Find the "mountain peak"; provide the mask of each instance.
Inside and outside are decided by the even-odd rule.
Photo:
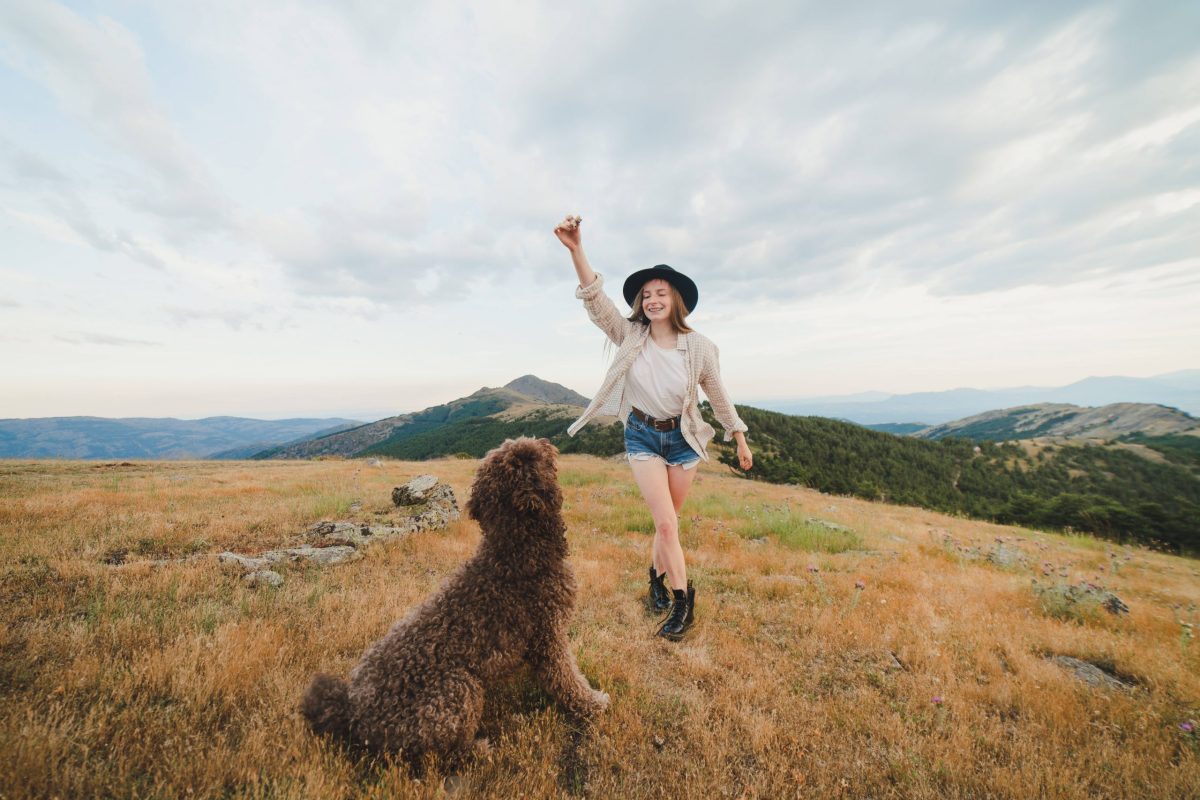
[[[554,404],[568,404],[586,407],[589,399],[560,384],[544,380],[532,374],[526,374],[511,381],[503,387],[543,402]]]

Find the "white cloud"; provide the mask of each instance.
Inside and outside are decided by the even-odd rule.
[[[0,347],[0,369],[25,370],[86,330],[162,348],[103,348],[142,352],[128,374],[172,376],[171,356],[214,365],[205,381],[234,383],[242,373],[294,383],[315,373],[334,380],[378,370],[379,352],[421,344],[405,375],[433,386],[504,382],[546,364],[586,393],[593,365],[577,372],[569,354],[593,341],[578,320],[571,263],[549,230],[567,212],[582,214],[588,253],[616,296],[625,273],[665,262],[694,275],[701,287],[701,323],[751,351],[762,340],[794,353],[834,331],[846,360],[814,386],[799,376],[782,388],[762,360],[739,380],[795,394],[885,388],[872,349],[900,340],[946,375],[965,368],[947,349],[937,318],[1018,295],[1026,306],[1108,309],[1087,323],[1091,337],[1060,336],[1044,353],[1048,362],[1085,363],[1074,350],[1126,330],[1112,315],[1103,281],[1146,279],[1125,295],[1133,319],[1174,310],[1154,298],[1154,281],[1176,281],[1176,294],[1194,302],[1200,293],[1172,271],[1200,251],[1200,60],[1188,35],[1197,15],[1184,4],[1145,8],[1074,3],[959,6],[877,3],[853,10],[782,3],[428,5],[310,2],[128,4],[104,14],[23,0],[0,8],[0,89],[21,96],[0,124],[0,273],[39,280],[6,284],[7,343],[20,333],[24,348]],[[1107,374],[1163,357],[1173,369],[1193,366],[1191,353],[1154,318],[1142,355],[1110,346]],[[963,352],[1002,350],[1003,330],[980,325],[954,335]],[[903,299],[898,316],[861,318],[863,292]],[[491,354],[463,353],[465,331],[487,340]],[[771,321],[799,320],[794,337],[778,342]],[[71,321],[28,311],[49,305],[81,316]],[[1016,362],[1003,367],[1016,383],[1031,383]]]

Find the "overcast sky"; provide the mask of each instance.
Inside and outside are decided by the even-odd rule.
[[[0,20],[0,416],[378,416],[426,407],[530,373],[591,396],[604,377],[604,336],[586,320],[569,255],[551,232],[566,213],[581,214],[585,249],[620,309],[623,278],[636,269],[666,262],[696,280],[701,300],[689,322],[719,344],[725,385],[738,403],[874,390],[894,392],[1067,383],[1091,375],[1145,376],[1200,365],[1200,2],[760,3],[536,3],[256,2],[80,3],[3,0]]]

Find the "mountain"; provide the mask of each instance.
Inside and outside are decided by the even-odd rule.
[[[1142,378],[1115,376],[1086,378],[1066,386],[1054,387],[1027,386],[992,389],[959,388],[940,392],[922,392],[879,397],[877,393],[807,398],[793,401],[766,401],[753,403],[757,407],[789,414],[820,416],[845,419],[865,425],[920,422],[925,426],[932,426],[997,409],[1046,403],[1066,403],[1084,406],[1104,406],[1116,403],[1146,403],[1173,407],[1193,415],[1200,415],[1200,370],[1184,370]]]
[[[976,440],[1002,441],[1048,437],[1114,439],[1131,434],[1150,436],[1164,436],[1183,433],[1200,437],[1200,420],[1176,409],[1154,404],[1129,402],[1110,404],[1095,408],[1062,403],[1044,403],[989,411],[947,423],[927,427],[909,434],[917,438],[934,439],[955,436]]]
[[[1153,376],[1153,380],[1160,384],[1180,389],[1196,391],[1200,391],[1200,369],[1193,369],[1191,370],[1182,370],[1169,373],[1165,373]]]
[[[17,419],[0,419],[0,458],[141,459],[243,458],[268,446],[359,425],[359,421],[336,418],[326,419],[301,418],[278,420],[267,420],[222,416],[191,420],[168,418],[110,418],[79,416]]]
[[[506,384],[505,388],[518,393],[549,404],[563,404],[585,408],[590,400],[578,393],[559,384],[543,380],[531,374],[526,374]]]
[[[480,456],[510,435],[565,436],[565,429],[579,415],[589,402],[587,398],[561,385],[526,374],[499,388],[483,387],[469,395],[449,402],[322,436],[264,450],[253,457],[262,459],[309,458],[334,455],[346,457],[376,455],[416,459],[458,453]],[[597,427],[566,442],[556,443],[565,452],[575,451],[593,441]]]

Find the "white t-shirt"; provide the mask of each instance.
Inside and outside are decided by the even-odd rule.
[[[631,404],[650,416],[657,418],[668,418],[681,415],[686,397],[687,381],[686,351],[674,348],[665,349],[655,343],[652,337],[647,335],[643,348],[630,367],[626,379],[626,393]]]

